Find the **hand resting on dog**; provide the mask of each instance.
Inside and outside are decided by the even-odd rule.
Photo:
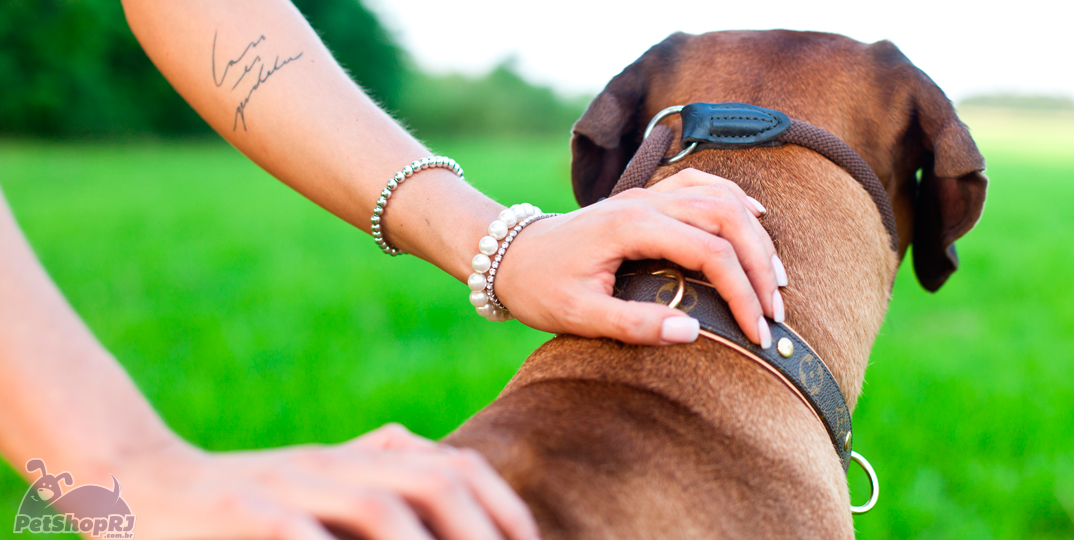
[[[732,181],[688,168],[648,189],[632,189],[568,215],[539,222],[529,227],[501,264],[498,284],[505,303],[522,322],[536,328],[588,337],[613,336],[624,342],[639,344],[670,344],[672,340],[661,337],[661,321],[683,318],[681,312],[660,304],[627,302],[610,297],[617,269],[624,260],[667,259],[704,272],[731,307],[740,326],[755,343],[770,341],[767,325],[758,322],[765,314],[781,323],[785,313],[778,287],[788,284],[771,239],[757,219],[764,208]],[[589,246],[578,241],[578,231],[596,241]],[[566,258],[575,258],[574,265],[554,266]],[[689,337],[678,341],[693,341],[697,336],[697,326]]]

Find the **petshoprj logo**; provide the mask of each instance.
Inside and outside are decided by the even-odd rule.
[[[83,485],[63,493],[61,483],[71,487],[74,483],[72,476],[68,471],[55,476],[48,474],[44,462],[39,459],[32,459],[25,464],[28,472],[40,471],[41,477],[31,485],[23,499],[15,519],[14,533],[80,533],[94,537],[114,539],[129,539],[134,538],[135,516],[120,495],[120,483],[112,476],[114,485],[111,490],[99,485]]]

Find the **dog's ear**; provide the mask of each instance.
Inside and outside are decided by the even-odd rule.
[[[917,162],[909,164],[907,181],[915,194],[912,236],[914,270],[921,285],[930,292],[938,290],[959,266],[954,242],[974,227],[982,214],[988,179],[983,174],[985,163],[965,124],[960,121],[951,102],[934,82],[888,42],[873,44],[874,50],[899,65],[900,79],[906,82],[909,92],[907,106],[912,109],[910,123],[903,145],[903,155]],[[920,178],[913,174],[920,170]]]
[[[919,70],[919,88],[915,97],[917,119],[924,137],[923,143],[926,150],[922,157],[920,181],[917,188],[913,234],[913,262],[916,275],[924,288],[931,292],[938,290],[959,265],[954,242],[974,227],[980,219],[983,209],[988,179],[982,172],[985,168],[985,162],[967,128],[958,118],[950,101],[929,77]]]
[[[573,126],[571,142],[572,158],[571,174],[575,197],[581,206],[587,206],[608,195],[628,163],[640,145],[646,119],[638,118],[645,103],[646,91],[656,73],[669,66],[680,43],[687,38],[686,34],[676,33],[654,46],[610,81],[603,91],[592,101],[584,114]]]

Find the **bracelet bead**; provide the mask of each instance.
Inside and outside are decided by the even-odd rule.
[[[470,302],[475,307],[480,307],[485,305],[489,303],[489,299],[487,293],[483,291],[472,291],[469,296]]]
[[[504,210],[500,213],[498,217],[500,221],[504,222],[507,227],[514,227],[518,222],[518,218],[513,210],[509,208]]]
[[[491,261],[489,257],[482,253],[478,253],[472,260],[472,267],[475,272],[482,273],[488,272],[491,267]]]
[[[497,239],[491,236],[483,236],[479,242],[479,252],[487,256],[492,256],[498,250],[499,246]]]
[[[488,226],[488,234],[497,240],[501,240],[508,234],[508,227],[505,222],[499,220],[495,220]]]
[[[484,290],[487,284],[487,280],[484,274],[475,272],[470,275],[468,279],[468,285],[471,290],[472,291]]]

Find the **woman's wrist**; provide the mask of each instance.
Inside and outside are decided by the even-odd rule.
[[[428,169],[415,174],[393,192],[390,203],[381,216],[382,231],[385,238],[393,247],[431,263],[464,283],[472,271],[470,264],[475,244],[485,233],[489,223],[494,220],[505,207],[493,201],[447,169]]]
[[[444,156],[436,156],[434,157],[424,157],[414,161],[405,166],[388,181],[385,188],[380,192],[375,205],[371,219],[371,231],[375,242],[384,253],[394,257],[406,253],[391,245],[386,239],[382,223],[382,216],[394,192],[404,182],[415,174],[425,170],[441,168],[450,171],[460,178],[464,179],[462,168],[452,159]]]
[[[487,235],[482,237],[477,244],[477,253],[471,260],[471,267],[474,272],[467,278],[467,284],[470,288],[469,301],[476,309],[477,314],[495,322],[503,322],[514,318],[505,306],[498,299],[494,289],[496,275],[510,245],[520,232],[531,223],[560,214],[545,214],[538,208],[528,203],[521,203],[501,211],[496,220],[490,223],[486,231]]]
[[[80,452],[78,447],[72,448],[72,452],[67,458],[64,468],[72,472],[79,484],[101,482],[113,475],[122,482],[139,480],[131,477],[158,472],[153,470],[163,464],[170,464],[177,467],[181,464],[197,462],[207,457],[208,453],[184,440],[163,426],[153,434],[146,433],[135,437],[115,438],[99,451],[90,453]]]

